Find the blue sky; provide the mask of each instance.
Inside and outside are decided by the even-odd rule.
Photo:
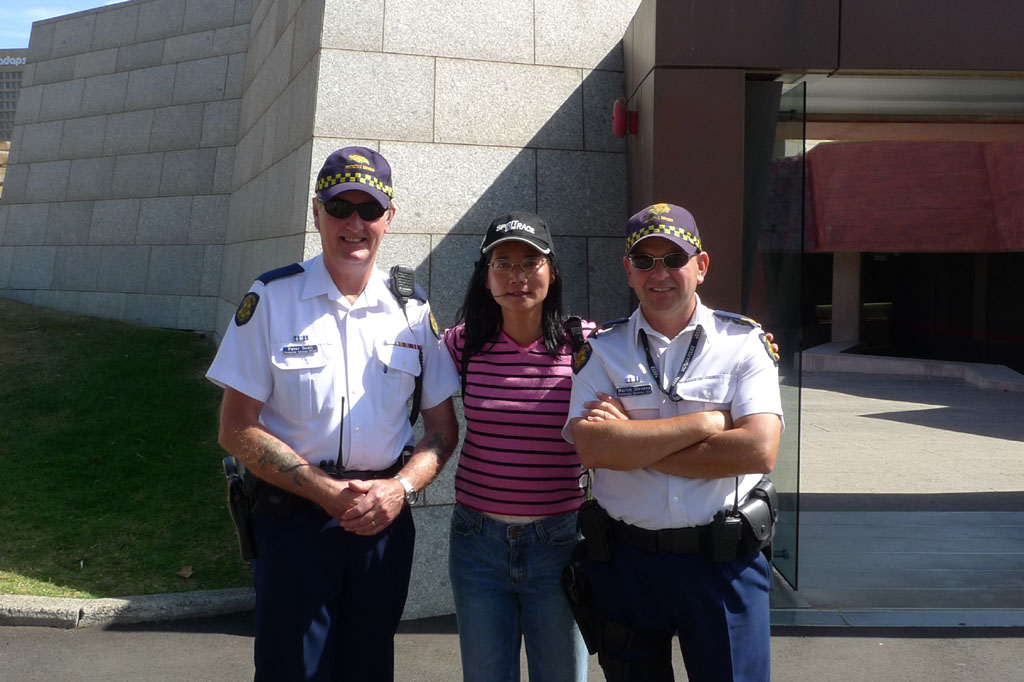
[[[0,0],[0,49],[28,48],[32,22],[116,3],[122,0],[55,0],[51,2],[44,0]]]

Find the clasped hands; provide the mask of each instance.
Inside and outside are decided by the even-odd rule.
[[[397,518],[405,502],[405,490],[399,481],[391,477],[379,479],[367,480],[354,479],[333,481],[337,484],[337,492],[322,504],[325,511],[338,521],[342,528],[354,534],[368,536],[377,534],[386,528]]]

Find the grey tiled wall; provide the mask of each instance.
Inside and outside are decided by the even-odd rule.
[[[215,327],[242,83],[242,68],[248,43],[251,0],[139,0],[35,23],[18,109],[0,215],[0,294],[39,305],[168,327],[211,331]]]

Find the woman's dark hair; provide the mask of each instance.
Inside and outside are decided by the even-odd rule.
[[[463,334],[462,366],[466,367],[466,359],[480,352],[487,344],[496,341],[502,329],[503,321],[501,308],[486,287],[490,258],[490,254],[481,254],[471,275],[463,303],[456,316],[456,324],[465,323]],[[542,332],[547,353],[555,358],[566,343],[566,335],[563,328],[562,297],[562,279],[553,253],[547,255],[550,280],[548,291],[542,305]]]

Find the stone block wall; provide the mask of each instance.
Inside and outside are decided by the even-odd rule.
[[[37,305],[172,328],[210,330],[215,326],[249,29],[252,0],[137,0],[35,23],[32,33],[0,211],[0,294]]]
[[[625,143],[611,134],[611,103],[624,92],[621,39],[639,3],[635,0],[491,2],[464,0],[371,0],[357,5],[343,0],[326,0],[314,137],[313,170],[331,150],[350,141],[368,141],[392,162],[398,212],[379,259],[384,267],[400,262],[416,266],[418,281],[426,285],[440,324],[453,322],[485,228],[496,214],[515,208],[535,211],[549,220],[556,239],[567,310],[598,320],[625,314],[630,303],[621,264],[621,239],[627,214]],[[306,253],[319,248],[312,233]]]
[[[0,294],[34,304],[155,325],[223,333],[244,293],[260,272],[313,256],[321,249],[309,210],[315,175],[329,152],[348,144],[364,144],[382,152],[393,165],[397,214],[377,261],[384,270],[397,262],[414,266],[442,325],[452,324],[487,225],[496,214],[513,209],[533,210],[548,219],[555,235],[567,311],[600,321],[628,313],[629,297],[620,259],[627,209],[626,146],[611,134],[611,102],[624,94],[621,39],[640,0],[359,0],[136,0],[35,24],[0,218]],[[452,460],[416,510],[418,541],[406,619],[452,612],[447,573],[447,541],[456,463]]]
[[[249,48],[243,80],[231,200],[224,243],[224,260],[215,332],[221,337],[238,304],[256,276],[275,267],[303,260],[311,223],[307,224],[312,192],[311,172],[314,178],[320,164],[311,161],[321,32],[325,21],[323,0],[254,0],[249,31]]]

